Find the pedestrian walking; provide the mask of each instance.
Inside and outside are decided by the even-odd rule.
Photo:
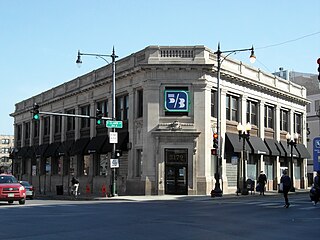
[[[314,197],[312,203],[313,201],[313,205],[316,205],[318,203],[320,196],[320,169],[319,171],[318,169],[317,174],[314,179],[314,185],[313,183],[314,193]]]
[[[291,179],[288,175],[288,174],[287,170],[283,170],[283,174],[280,180],[280,185],[282,185],[282,188],[285,201],[285,206],[283,207],[288,208],[290,205],[288,198],[288,193],[291,187]]]
[[[260,195],[266,195],[264,194],[265,190],[265,185],[267,182],[267,178],[266,173],[265,175],[263,171],[261,171],[259,175],[258,180]]]

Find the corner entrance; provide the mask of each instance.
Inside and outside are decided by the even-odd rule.
[[[187,195],[188,191],[187,190],[187,184],[188,180],[187,175],[187,168],[188,150],[186,149],[165,149],[165,194]]]

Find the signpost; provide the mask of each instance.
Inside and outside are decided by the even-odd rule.
[[[320,137],[316,137],[315,139],[314,137],[313,144],[313,155],[314,167],[314,171],[316,171],[320,170]]]

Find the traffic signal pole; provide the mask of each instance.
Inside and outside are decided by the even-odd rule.
[[[69,114],[59,113],[49,112],[45,112],[39,111],[39,114],[50,115],[62,116],[71,117],[86,118],[93,119],[97,119],[97,117],[95,116],[80,115],[74,114]],[[102,120],[110,120],[113,118],[105,117],[101,117]]]

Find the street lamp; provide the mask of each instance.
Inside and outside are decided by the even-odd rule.
[[[291,146],[291,155],[290,168],[290,172],[292,184],[291,185],[290,192],[295,192],[294,182],[294,178],[293,163],[293,148],[297,143],[298,137],[299,137],[298,133],[295,133],[292,140],[292,136],[288,133],[286,135],[287,142],[287,146]]]
[[[239,136],[239,142],[242,138],[243,142],[243,146],[241,156],[242,161],[243,179],[242,190],[241,194],[244,195],[248,195],[248,191],[246,185],[246,174],[245,155],[246,150],[245,147],[245,143],[247,139],[248,141],[250,137],[251,125],[249,122],[244,126],[240,123],[238,124],[237,128]],[[237,190],[237,196],[239,192],[240,192],[238,188]],[[239,181],[239,177],[238,176],[237,181]],[[240,185],[239,183],[238,186]],[[239,171],[238,172],[239,174]]]
[[[211,191],[211,196],[222,196],[222,191],[220,187],[220,183],[219,181],[220,177],[219,170],[219,164],[221,160],[221,132],[220,128],[221,122],[221,116],[220,112],[221,108],[220,104],[221,100],[220,82],[221,66],[221,65],[226,58],[230,55],[238,52],[247,51],[251,51],[250,58],[250,62],[253,63],[255,62],[256,58],[254,54],[254,50],[253,45],[251,48],[243,49],[230,50],[226,51],[221,51],[220,48],[220,43],[218,43],[218,50],[213,53],[217,55],[217,105],[217,122],[216,127],[218,136],[218,140],[217,157],[216,165],[215,182],[216,180],[215,189]],[[223,53],[227,53],[227,55],[221,59],[221,54],[225,54]]]
[[[116,116],[115,112],[116,106],[115,107],[116,102],[115,97],[115,68],[116,70],[115,60],[118,56],[115,53],[114,46],[111,55],[95,54],[85,53],[81,53],[79,50],[76,62],[78,66],[81,66],[82,62],[81,60],[81,56],[92,56],[97,57],[103,59],[108,65],[109,63],[105,57],[111,57],[112,59],[112,120],[115,120]],[[112,195],[115,196],[117,195],[116,187],[116,172],[114,167],[113,169],[112,188]],[[112,159],[116,158],[116,143],[113,143],[112,155],[111,157]],[[112,132],[115,132],[115,128],[112,128]]]

